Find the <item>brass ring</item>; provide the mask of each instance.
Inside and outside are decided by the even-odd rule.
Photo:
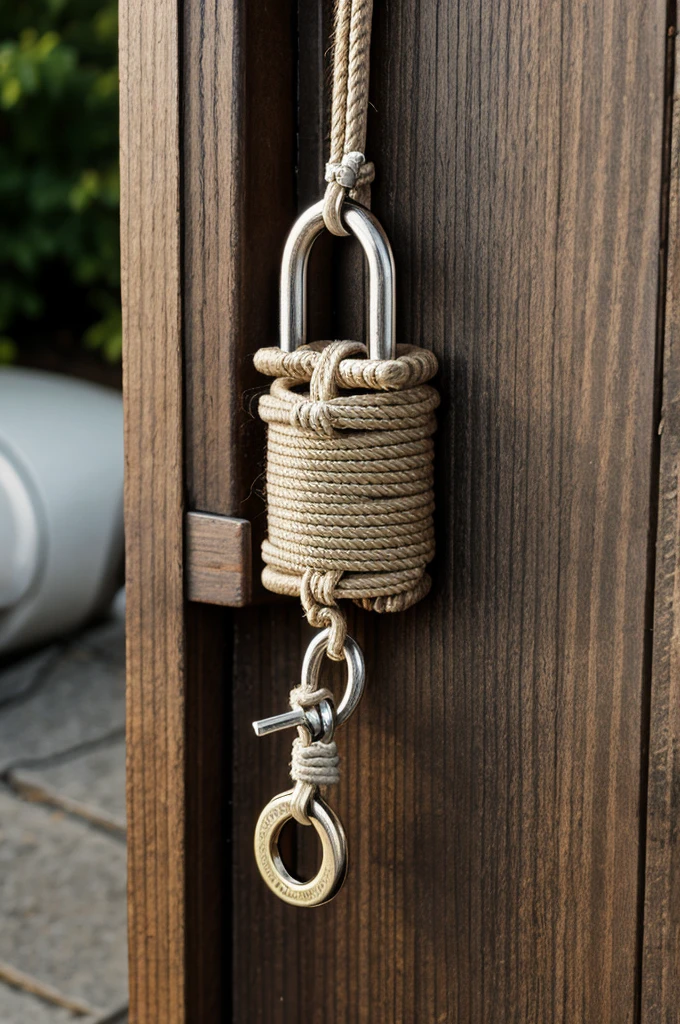
[[[262,811],[256,827],[254,846],[257,865],[266,884],[283,901],[298,907],[310,907],[322,905],[334,897],[344,882],[347,870],[347,845],[344,830],[337,816],[318,795],[311,798],[306,812],[320,840],[322,848],[322,860],[318,873],[309,881],[303,882],[294,878],[283,864],[278,847],[278,839],[284,825],[292,817],[291,806],[293,789],[275,796]]]

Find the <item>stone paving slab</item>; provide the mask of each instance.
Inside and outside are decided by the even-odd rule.
[[[122,1005],[127,997],[126,905],[126,855],[124,843],[68,816],[22,800],[7,791],[0,791],[0,906],[3,910],[0,931],[0,959],[67,994],[103,1010],[112,1010]]]
[[[92,1018],[77,1016],[62,1008],[54,1006],[35,997],[6,985],[0,985],[0,1024],[91,1024]]]
[[[124,668],[125,657],[124,606],[122,610],[114,608],[110,617],[90,627],[79,636],[79,643],[85,648],[101,656],[109,663]]]
[[[119,619],[109,623],[106,639],[101,646],[88,647],[86,639],[69,644],[36,689],[29,690],[27,697],[0,709],[0,773],[5,774],[9,769],[58,755],[74,747],[98,741],[123,730],[125,713],[125,675],[123,662],[113,654],[123,642],[124,623]]]
[[[126,807],[125,794],[125,742],[122,737],[116,741],[72,757],[60,763],[28,769],[20,769],[10,773],[10,783],[15,791],[29,799],[40,800],[58,806],[92,821],[108,826],[121,833],[125,832]]]
[[[26,694],[39,679],[44,670],[48,670],[54,662],[59,650],[57,646],[52,646],[35,653],[14,661],[5,663],[0,667],[0,713],[4,713],[3,705]]]

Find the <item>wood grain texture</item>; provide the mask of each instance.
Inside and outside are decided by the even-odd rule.
[[[189,603],[186,610],[186,744],[185,777],[186,804],[185,817],[186,858],[186,1024],[213,1024],[230,1019],[226,1010],[230,994],[230,975],[225,969],[226,952],[230,947],[231,915],[229,842],[230,818],[230,764],[229,715],[231,635],[229,612],[222,608]]]
[[[185,538],[186,542],[185,557],[187,584],[187,597],[191,601],[230,607],[242,607],[250,602],[252,593],[252,562],[250,521],[195,512],[191,512],[186,515]]]
[[[680,1006],[680,840],[677,823],[680,800],[680,594],[680,134],[680,76],[675,69],[670,142],[668,234],[666,242],[667,264],[663,366],[662,417],[659,429],[660,437],[659,488],[651,698],[649,736],[649,771],[646,850],[646,876],[642,978],[641,1024],[675,1024]]]
[[[251,351],[277,338],[278,258],[294,214],[295,176],[295,25],[291,0],[233,0],[218,5],[184,2],[183,138],[185,283],[184,306],[186,378],[186,434],[188,502],[191,509],[230,516],[251,517],[258,474],[263,472],[263,431],[254,413],[253,400],[263,383],[252,367]]]
[[[121,136],[121,215],[126,469],[125,500],[127,603],[127,732],[130,1006],[131,1024],[185,1024],[185,881],[184,691],[185,675],[182,558],[183,513],[179,175],[179,24],[176,3],[165,0],[149,5],[136,0],[123,0],[120,11]]]
[[[352,846],[348,886],[334,903],[307,915],[283,906],[262,887],[251,855],[252,829],[263,802],[287,785],[288,738],[253,739],[248,722],[281,708],[299,669],[302,641],[299,608],[248,610],[235,614],[234,709],[234,1020],[334,1022],[496,1024],[633,1024],[639,983],[641,791],[646,657],[648,547],[655,433],[655,353],[664,87],[665,4],[632,0],[618,6],[525,0],[487,7],[427,1],[417,5],[376,5],[368,150],[378,169],[373,205],[394,244],[398,276],[399,339],[433,347],[441,361],[437,488],[438,549],[432,598],[403,616],[352,615],[351,629],[366,651],[370,683],[361,711],[338,735],[344,782],[329,798],[341,814]],[[356,336],[358,284],[336,295],[336,337]]]
[[[264,469],[262,428],[254,413],[254,402],[262,383],[252,367],[251,351],[276,337],[278,257],[295,209],[295,24],[291,0],[236,0],[215,4],[181,2],[183,31],[182,102],[183,315],[185,376],[185,460],[187,501],[191,517],[195,511],[252,519],[253,547],[258,550],[263,527],[260,477]],[[226,699],[240,683],[232,677],[230,655],[233,624],[228,610],[191,603],[188,608],[187,657],[187,843],[192,867],[187,888],[187,997],[192,1024],[229,1020],[232,893],[230,829],[232,796],[230,724]]]

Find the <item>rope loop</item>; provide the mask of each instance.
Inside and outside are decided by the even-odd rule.
[[[348,358],[352,353],[346,352],[343,358],[334,364],[335,383],[338,389],[364,389],[376,391],[390,391],[411,388],[427,382],[436,374],[438,366],[436,358],[431,351],[414,346],[397,345],[397,358],[388,360],[372,360],[365,358]],[[323,351],[330,342],[314,342],[298,348],[292,352],[287,352],[277,347],[260,348],[255,355],[254,362],[258,371],[268,376],[292,378],[295,384],[310,382]],[[355,352],[365,353],[365,346],[355,343],[350,344],[356,345]]]
[[[308,568],[303,574],[300,584],[300,599],[309,623],[316,628],[331,628],[327,649],[328,657],[336,661],[344,661],[344,645],[347,634],[347,623],[344,615],[337,606],[335,591],[343,573],[337,570],[322,572]]]

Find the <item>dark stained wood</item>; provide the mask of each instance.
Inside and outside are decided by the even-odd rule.
[[[185,382],[185,470],[190,525],[196,512],[252,520],[253,548],[258,551],[264,523],[261,478],[264,470],[263,431],[253,409],[263,383],[252,367],[251,352],[276,339],[278,259],[295,210],[295,6],[288,0],[236,0],[212,5],[185,1],[181,5],[183,22],[182,119],[182,187],[184,280],[183,299]],[[231,870],[232,770],[229,697],[243,684],[232,672],[233,620],[228,610],[191,603],[188,609],[187,656],[187,843],[193,869],[188,880],[187,993],[191,1024],[208,1024],[232,1020],[231,1002],[232,876]],[[213,587],[207,596],[204,588],[214,574],[200,576],[201,595],[196,593],[197,579],[188,573],[188,597],[223,598]],[[241,596],[234,592],[235,604],[246,600],[247,575],[243,575]],[[240,543],[245,547],[245,530],[240,530]],[[227,548],[216,552],[221,563]]]
[[[242,607],[250,602],[252,593],[251,523],[245,520],[194,512],[189,512],[186,517],[185,556],[187,583],[187,596],[190,601],[233,607]]]
[[[672,1024],[677,1021],[680,1005],[680,839],[678,829],[680,798],[680,651],[678,647],[680,598],[680,306],[677,294],[680,284],[680,78],[676,70],[670,143],[668,240],[663,367],[663,402],[660,426],[660,458],[652,676],[649,737],[649,774],[646,845],[646,876],[642,978],[641,1024]],[[670,86],[673,82],[671,62]]]
[[[278,259],[295,211],[295,6],[288,0],[236,0],[215,4],[188,2],[184,2],[183,137],[185,282],[184,309],[186,380],[186,438],[188,499],[191,510],[251,518],[262,512],[258,479],[263,470],[263,431],[255,415],[254,400],[263,382],[252,366],[251,352],[262,345],[277,341]]]
[[[125,500],[127,602],[127,731],[130,1005],[131,1024],[186,1024],[185,1000],[186,873],[184,756],[185,752],[185,673],[182,545],[183,522],[179,170],[179,27],[176,4],[166,0],[150,5],[134,0],[124,0],[120,8],[121,140],[121,213],[126,469]]]
[[[655,430],[654,380],[666,12],[661,2],[576,6],[564,3],[441,4],[376,4],[369,151],[379,170],[372,203],[393,241],[397,260],[400,339],[434,347],[440,359],[443,401],[438,439],[438,545],[434,594],[419,608],[395,618],[353,614],[352,630],[366,650],[370,685],[361,711],[338,737],[345,776],[331,799],[345,822],[351,845],[350,878],[338,901],[307,915],[282,906],[260,884],[252,858],[251,831],[263,802],[287,785],[288,737],[252,738],[251,718],[282,709],[302,651],[299,608],[246,611],[236,614],[234,686],[234,1020],[368,1022],[413,1021],[500,1024],[626,1024],[635,1020],[641,919],[640,852],[648,550]],[[356,305],[349,288],[336,296],[338,337],[357,333]]]
[[[321,89],[326,10],[308,0],[182,3],[183,47],[179,97],[177,8],[126,1],[121,12],[124,289],[127,397],[132,1019],[140,1024],[217,1021],[328,1024],[638,1024],[668,1024],[677,1005],[675,790],[676,674],[672,647],[676,521],[673,313],[668,316],[654,689],[648,723],[650,562],[657,463],[655,358],[664,112],[665,2],[633,0],[618,5],[541,2],[376,4],[368,151],[379,169],[372,203],[396,249],[399,338],[434,348],[441,360],[437,487],[438,548],[432,597],[403,616],[350,615],[350,630],[365,650],[370,682],[360,713],[338,734],[344,781],[329,798],[345,822],[351,846],[350,880],[334,904],[306,914],[284,906],[264,888],[252,857],[252,832],[262,804],[288,784],[289,736],[254,737],[252,719],[283,710],[310,633],[294,600],[231,611],[183,602],[180,287],[183,319],[186,499],[188,510],[249,519],[262,530],[263,433],[250,408],[263,381],[252,372],[251,352],[275,338],[280,249],[298,204],[310,201],[322,162],[321,103],[296,98],[296,87]],[[315,323],[326,332],[321,297],[328,294],[335,337],[360,334],[363,276],[349,242],[332,243],[336,289],[329,295],[328,252],[313,264]],[[647,728],[651,747],[645,933],[642,939]],[[296,858],[300,867],[311,864],[307,833],[299,829]]]
[[[187,874],[186,881],[186,1024],[210,1024],[229,1020],[230,976],[225,964],[230,946],[231,916],[229,837],[231,813],[229,780],[231,756],[229,709],[231,646],[232,629],[229,614],[225,609],[189,603],[186,610],[186,660],[187,664],[185,785],[186,791],[185,833]]]

